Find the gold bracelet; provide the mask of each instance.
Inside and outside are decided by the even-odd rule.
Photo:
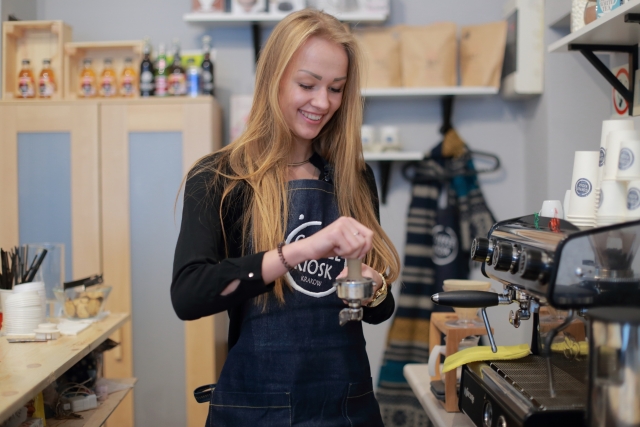
[[[382,284],[380,288],[376,292],[373,297],[372,301],[366,307],[375,307],[382,303],[386,298],[388,291],[387,283],[385,278],[383,274],[378,272],[382,280]]]

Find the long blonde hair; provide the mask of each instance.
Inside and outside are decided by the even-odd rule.
[[[287,182],[287,162],[293,143],[293,135],[286,123],[278,102],[279,84],[294,53],[312,36],[318,36],[343,46],[348,58],[348,72],[341,105],[313,142],[315,151],[334,167],[333,181],[340,215],[353,217],[374,232],[373,248],[362,261],[379,272],[385,273],[390,283],[398,278],[400,266],[399,257],[390,239],[379,225],[370,199],[371,195],[364,176],[365,166],[360,135],[363,111],[363,103],[360,93],[360,52],[354,38],[337,19],[321,11],[307,9],[287,15],[274,29],[262,51],[257,66],[254,99],[245,131],[239,138],[213,155],[214,162],[199,162],[191,174],[205,171],[214,172],[209,188],[220,188],[217,184],[223,182],[222,202],[243,181],[250,189],[250,196],[246,198],[243,221],[243,254],[250,247],[253,252],[267,251],[275,248],[285,235],[288,215]],[[278,278],[274,291],[279,301],[284,302],[284,279]],[[222,223],[224,215],[221,202],[219,214]]]

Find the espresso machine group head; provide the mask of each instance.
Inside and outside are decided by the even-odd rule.
[[[640,259],[636,257],[640,243],[640,220],[582,231],[569,222],[555,218],[540,217],[536,214],[495,223],[486,238],[475,238],[471,250],[472,259],[482,263],[482,274],[503,284],[502,293],[490,295],[465,291],[439,293],[432,297],[433,302],[444,305],[482,308],[487,330],[491,333],[483,308],[501,304],[517,303],[517,308],[509,313],[509,321],[516,329],[523,320],[533,319],[532,355],[520,360],[505,362],[477,362],[465,366],[461,382],[459,406],[478,426],[524,426],[545,424],[549,426],[640,426],[640,365],[639,354],[640,328],[636,313],[640,304]],[[590,322],[590,332],[608,330],[607,340],[589,339],[589,364],[585,358],[568,361],[551,355],[552,343],[557,334],[576,320],[578,314]],[[545,337],[541,332],[539,309],[545,305],[570,311],[565,320],[548,329]],[[616,419],[616,411],[623,403],[602,400],[612,396],[626,396],[624,405],[635,407],[623,422]],[[618,325],[614,320],[616,313],[624,314]],[[607,417],[595,416],[591,412],[607,413]],[[483,399],[467,398],[475,394],[482,394]],[[602,307],[607,307],[606,314],[599,313]]]

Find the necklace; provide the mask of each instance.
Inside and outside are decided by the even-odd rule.
[[[311,158],[310,158],[306,160],[301,162],[293,163],[288,163],[287,166],[290,167],[294,167],[303,165],[307,163],[309,163]]]

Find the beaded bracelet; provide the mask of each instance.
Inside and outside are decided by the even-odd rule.
[[[285,259],[282,252],[282,248],[285,244],[284,242],[280,242],[279,244],[278,242],[277,248],[278,254],[283,265],[290,271],[294,270],[294,267],[290,266]]]

